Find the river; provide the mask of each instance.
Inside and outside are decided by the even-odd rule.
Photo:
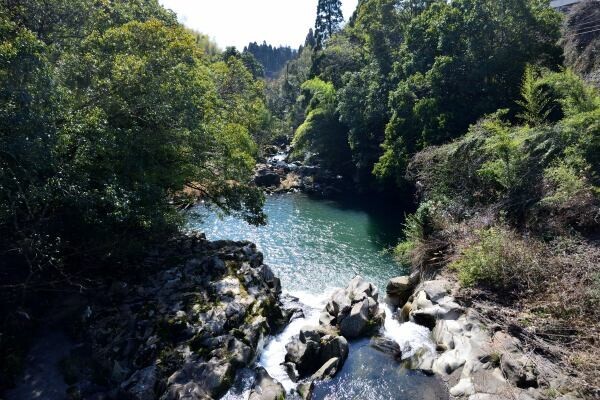
[[[285,344],[305,325],[318,324],[318,316],[332,290],[345,286],[357,274],[377,285],[380,291],[384,290],[388,279],[406,273],[406,269],[397,264],[389,252],[401,233],[403,212],[395,207],[370,200],[355,200],[341,202],[329,200],[316,200],[302,194],[268,196],[264,210],[268,217],[268,225],[255,227],[232,217],[221,218],[199,206],[190,214],[188,228],[205,232],[209,240],[226,239],[253,241],[265,255],[265,261],[281,279],[283,292],[299,299],[305,312],[305,318],[293,321],[279,336],[270,339],[257,361],[261,365],[289,391],[293,391],[295,384],[289,380],[280,364],[285,357]],[[316,384],[313,399],[343,400],[348,399],[376,400],[383,399],[442,399],[448,396],[437,378],[404,368],[390,356],[379,352],[371,347],[367,339],[350,343],[350,355],[343,368],[332,381]],[[410,323],[400,324],[391,317],[391,313],[387,310],[384,334],[400,343],[405,355],[418,350],[435,351],[428,329]],[[235,388],[224,397],[229,400],[246,399],[251,381],[242,373]]]

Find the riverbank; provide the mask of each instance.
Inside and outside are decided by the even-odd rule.
[[[179,399],[190,395],[197,399],[220,398],[232,384],[238,369],[252,365],[267,336],[276,333],[286,325],[293,311],[284,309],[279,298],[281,289],[279,280],[263,261],[263,256],[252,243],[240,241],[208,241],[202,234],[190,234],[172,240],[154,251],[145,259],[143,267],[147,274],[136,279],[110,282],[89,294],[86,299],[78,299],[79,312],[72,314],[62,327],[54,327],[56,331],[67,329],[74,344],[60,361],[58,368],[68,386],[62,395],[55,393],[53,398],[86,399]],[[53,386],[49,383],[44,389],[31,383],[57,378],[57,365],[51,365],[45,370],[39,370],[36,365],[27,365],[25,376],[16,389],[7,393],[7,399],[44,398],[46,389]],[[46,343],[49,350],[58,347],[59,343]]]
[[[467,298],[452,274],[444,274],[417,284],[412,277],[399,277],[391,280],[387,288],[388,297],[397,305],[395,317],[402,321],[411,321],[430,328],[437,352],[436,356],[425,354],[410,359],[410,367],[430,371],[443,379],[446,383],[452,398],[473,400],[488,399],[500,400],[505,399],[560,399],[567,400],[584,398],[582,382],[576,377],[569,375],[550,354],[541,352],[526,341],[514,325],[500,323],[502,313],[479,301],[465,302]]]
[[[471,301],[450,275],[420,283],[394,262],[392,255],[385,250],[399,234],[395,231],[385,232],[390,213],[375,214],[327,200],[315,200],[301,194],[269,195],[265,208],[270,225],[257,228],[236,219],[191,212],[188,229],[203,229],[207,235],[191,234],[165,244],[146,259],[143,266],[144,275],[129,281],[113,282],[79,303],[79,311],[67,319],[71,338],[62,356],[60,374],[39,375],[34,367],[10,399],[21,399],[25,390],[40,388],[30,384],[65,376],[68,386],[44,385],[69,391],[71,399],[104,398],[164,399],[177,398],[185,391],[195,392],[199,398],[223,398],[228,400],[275,399],[285,393],[293,399],[312,388],[312,399],[442,399],[452,397],[473,400],[574,398],[565,396],[578,387],[575,381],[543,360],[506,325],[490,322],[495,310],[482,311],[482,303]],[[353,285],[357,274],[365,279]],[[250,238],[255,244],[240,239]]]

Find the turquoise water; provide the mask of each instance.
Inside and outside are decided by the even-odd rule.
[[[403,213],[395,208],[370,201],[339,202],[328,200],[316,200],[301,194],[269,195],[264,209],[268,217],[268,226],[255,227],[232,217],[220,219],[214,214],[206,214],[201,206],[194,210],[201,215],[190,218],[189,228],[205,232],[209,240],[225,239],[249,240],[255,243],[265,256],[265,261],[282,280],[283,289],[289,292],[304,291],[316,294],[324,292],[333,287],[343,287],[357,274],[383,288],[390,277],[397,276],[406,271],[394,261],[389,250],[396,242],[401,233]]]
[[[403,274],[407,271],[397,264],[389,251],[400,237],[404,215],[401,209],[381,203],[354,199],[343,202],[313,199],[301,193],[269,196],[264,209],[268,217],[268,225],[256,228],[230,216],[222,219],[199,205],[190,216],[188,227],[206,233],[209,240],[227,239],[238,240],[249,240],[255,243],[264,254],[266,264],[270,265],[282,282],[283,291],[298,297],[304,309],[305,318],[295,320],[280,334],[268,342],[258,361],[272,376],[284,385],[291,399],[299,398],[294,392],[296,384],[291,381],[281,365],[286,353],[285,346],[293,336],[298,334],[303,326],[318,324],[319,313],[324,307],[333,288],[344,287],[357,274],[374,283],[383,291],[389,278]],[[370,346],[368,339],[351,342],[348,360],[333,380],[316,383],[313,400],[443,400],[448,398],[447,391],[439,379],[419,372],[405,369],[390,355],[381,353]],[[428,329],[411,323],[401,324],[392,318],[391,310],[386,308],[386,321],[382,333],[400,344],[401,348],[409,347],[435,350]],[[223,398],[229,400],[247,400],[252,381],[240,374],[234,388]]]

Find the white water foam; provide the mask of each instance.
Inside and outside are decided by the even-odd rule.
[[[389,305],[383,303],[385,310],[384,335],[389,338],[397,342],[400,346],[402,353],[402,359],[406,359],[411,357],[420,350],[423,349],[433,355],[437,353],[432,339],[430,330],[426,327],[410,322],[401,322],[397,319],[393,317],[393,311]]]
[[[320,313],[326,305],[328,300],[335,289],[331,289],[322,294],[318,295],[307,292],[289,292],[288,294],[298,299],[304,312],[304,318],[300,318],[293,321],[286,327],[282,333],[274,337],[269,338],[266,346],[262,351],[258,360],[257,364],[265,368],[270,375],[282,384],[288,393],[297,387],[297,383],[291,381],[282,365],[285,359],[286,351],[285,345],[290,342],[293,336],[298,335],[301,329],[308,325],[317,325]],[[403,359],[409,358],[422,349],[435,355],[435,348],[429,329],[411,322],[402,323],[393,317],[393,312],[389,305],[381,303],[385,310],[385,318],[383,334],[387,337],[397,342],[400,346]],[[246,390],[241,398],[247,399],[251,391]],[[238,396],[229,395],[228,400],[240,399]]]
[[[286,351],[285,345],[289,343],[292,337],[299,334],[301,329],[308,325],[318,325],[318,321],[321,310],[324,308],[333,290],[329,290],[321,295],[316,295],[306,292],[291,292],[290,295],[299,299],[304,312],[305,317],[294,320],[288,325],[282,333],[272,338],[264,349],[257,363],[265,368],[272,377],[281,383],[288,393],[298,385],[292,382],[281,364],[284,362]]]

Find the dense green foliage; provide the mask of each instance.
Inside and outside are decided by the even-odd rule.
[[[133,0],[114,2],[82,0],[3,0],[0,4],[0,275],[3,295],[12,293],[8,288],[25,290],[40,285],[75,283],[81,279],[82,266],[95,267],[105,259],[119,257],[139,249],[150,240],[171,233],[180,226],[182,219],[177,207],[190,201],[182,190],[189,184],[210,204],[255,223],[263,222],[262,193],[246,184],[250,181],[257,149],[255,140],[262,137],[269,118],[264,99],[262,83],[255,80],[240,59],[233,57],[212,60],[204,51],[214,52],[214,48],[202,37],[187,31],[154,0]]]
[[[323,47],[313,52],[309,78],[317,77],[335,87],[335,109],[343,126],[347,129],[346,136],[352,155],[354,175],[362,188],[378,186],[404,188],[407,163],[411,156],[427,146],[448,142],[464,133],[469,126],[483,116],[501,108],[509,108],[519,96],[521,80],[527,64],[557,69],[561,62],[561,53],[556,44],[560,34],[560,15],[548,7],[545,1],[531,0],[476,1],[464,0],[450,2],[431,0],[363,0],[346,27],[329,38]],[[308,148],[313,153],[324,149]],[[508,119],[515,120],[518,116],[511,114]],[[343,165],[346,160],[336,160]]]
[[[500,111],[472,126],[467,134],[455,142],[438,147],[431,147],[421,152],[413,159],[411,170],[418,181],[426,198],[447,199],[464,206],[487,205],[500,202],[509,217],[522,218],[525,212],[529,223],[549,223],[541,216],[557,207],[565,207],[579,198],[593,201],[598,190],[600,165],[599,160],[600,97],[594,89],[585,86],[581,79],[569,71],[555,73],[545,73],[533,81],[526,75],[523,86],[524,100],[515,104],[527,112],[526,125],[513,125],[503,119],[508,111]],[[536,115],[531,114],[530,102],[548,104]],[[581,220],[575,224],[582,229],[588,224],[595,225],[594,221]],[[530,86],[534,86],[534,92],[539,100],[532,100]],[[550,119],[555,114],[558,120]],[[459,170],[454,165],[462,165]]]
[[[322,160],[323,166],[339,171],[347,168],[351,163],[351,153],[346,137],[346,128],[339,120],[339,116],[335,108],[335,89],[331,83],[322,82],[318,77],[305,82],[301,87],[302,91],[301,102],[306,103],[306,119],[298,128],[294,137],[293,145],[296,152],[302,152],[307,148],[329,156]],[[326,136],[322,132],[327,132]]]
[[[298,51],[288,46],[275,47],[264,42],[260,45],[255,42],[253,42],[244,48],[243,52],[252,54],[256,59],[264,68],[264,75],[268,78],[272,79],[278,77],[282,70],[290,60],[295,59],[298,55]]]
[[[501,110],[472,125],[467,134],[452,143],[426,149],[418,153],[411,162],[410,174],[418,183],[423,201],[417,213],[408,219],[405,241],[397,249],[398,256],[426,263],[433,257],[428,248],[437,240],[458,253],[451,267],[458,271],[461,281],[466,285],[482,284],[507,290],[516,289],[525,290],[524,284],[534,284],[539,291],[553,272],[539,266],[544,260],[551,262],[553,254],[542,242],[563,237],[587,237],[599,231],[598,212],[600,204],[600,92],[586,84],[571,71],[537,73],[529,67],[522,84],[522,101],[516,102],[513,111],[521,109],[523,125],[512,124],[505,119],[509,110]],[[597,264],[592,264],[587,274],[599,273]],[[519,232],[528,233],[524,239]]]

